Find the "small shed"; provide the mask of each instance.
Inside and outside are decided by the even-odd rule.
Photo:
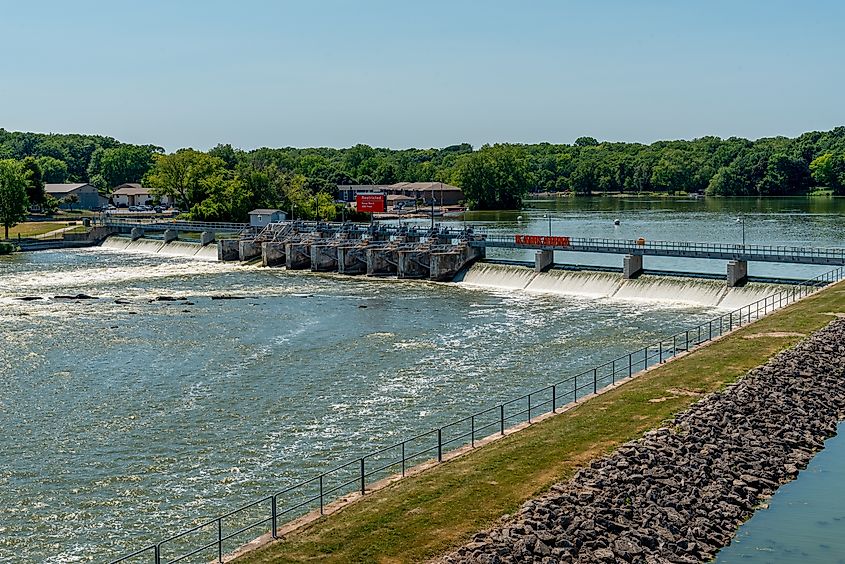
[[[249,212],[250,222],[250,226],[255,227],[264,227],[271,223],[283,221],[287,220],[287,215],[284,211],[277,209],[256,209]]]

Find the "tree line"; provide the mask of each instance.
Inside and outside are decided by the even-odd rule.
[[[332,219],[343,210],[334,203],[337,185],[430,181],[450,183],[463,188],[467,205],[475,209],[517,209],[528,194],[541,192],[608,193],[704,193],[717,196],[770,196],[803,194],[815,188],[829,188],[836,194],[845,194],[845,126],[825,132],[809,132],[795,138],[777,137],[757,139],[705,137],[692,140],[660,141],[651,144],[604,142],[585,136],[570,144],[495,144],[476,149],[465,143],[442,148],[395,150],[359,145],[349,148],[262,148],[246,151],[222,143],[206,152],[183,148],[169,155],[159,146],[126,144],[105,136],[48,134],[0,131],[0,159],[20,161],[31,185],[28,201],[39,204],[45,197],[37,190],[37,183],[89,182],[106,194],[114,187],[125,182],[142,182],[161,195],[168,195],[195,220],[244,220],[249,209],[271,206],[294,211],[296,216]]]

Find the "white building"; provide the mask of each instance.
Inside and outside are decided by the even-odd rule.
[[[115,188],[111,195],[112,203],[116,206],[121,207],[125,207],[145,205],[152,205],[157,201],[164,205],[170,205],[170,197],[163,195],[157,198],[153,193],[151,189],[144,187],[139,183],[125,183]]]

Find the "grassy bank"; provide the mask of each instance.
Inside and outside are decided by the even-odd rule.
[[[32,237],[50,232],[62,228],[67,227],[68,223],[48,222],[24,222],[9,229],[9,239],[20,237]],[[4,231],[0,230],[0,237],[4,236]]]
[[[566,412],[409,479],[400,481],[279,541],[242,557],[239,562],[255,563],[320,561],[337,562],[415,562],[436,556],[467,540],[475,531],[488,527],[503,514],[514,512],[522,502],[538,494],[557,481],[568,479],[579,466],[654,427],[695,401],[702,394],[718,390],[809,333],[829,323],[832,312],[845,312],[845,283],[840,283],[690,354],[655,369],[637,379]]]

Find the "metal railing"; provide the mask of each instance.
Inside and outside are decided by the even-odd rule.
[[[695,258],[734,258],[744,260],[799,262],[805,261],[811,263],[827,262],[833,264],[845,264],[845,249],[789,246],[749,245],[722,243],[651,241],[570,237],[567,244],[517,243],[514,235],[496,234],[487,234],[484,239],[473,244],[491,247],[546,249],[581,252],[644,254],[670,256],[685,256]],[[551,239],[565,239],[559,236]]]
[[[233,232],[239,232],[250,228],[250,224],[240,223],[218,222],[207,222],[176,220],[172,220],[161,218],[117,218],[106,216],[102,218],[97,218],[92,222],[94,225],[110,227],[158,227],[177,230],[190,231]]]
[[[291,521],[313,511],[323,514],[328,504],[344,496],[356,493],[365,496],[368,484],[391,477],[405,476],[408,469],[423,462],[441,462],[448,453],[467,446],[474,447],[479,440],[495,435],[505,435],[507,429],[515,424],[531,421],[541,415],[555,412],[609,386],[760,318],[843,278],[845,267],[841,267],[782,290],[694,327],[539,389],[362,456],[354,458],[341,465],[199,524],[113,561],[112,564],[139,560],[143,557],[156,564],[179,562],[198,555],[206,562],[210,557],[221,561],[226,550],[226,541],[261,527],[275,538],[280,523]]]
[[[456,239],[471,240],[474,246],[535,249],[548,249],[566,251],[623,254],[641,254],[663,256],[684,256],[692,258],[712,258],[837,265],[845,265],[845,249],[787,246],[750,245],[718,243],[631,240],[599,238],[557,237],[551,239],[566,239],[569,244],[516,243],[515,234],[490,233],[483,226],[455,227],[438,225],[434,231],[439,235]],[[380,224],[367,225],[348,222],[322,222],[310,220],[296,220],[269,224],[262,232],[267,233],[283,229],[322,230],[333,232],[350,232],[361,234],[374,230],[389,234],[413,233],[424,236],[432,235],[431,230],[417,226],[404,226]],[[95,220],[96,224],[117,227],[151,227],[190,231],[240,232],[250,229],[250,224],[217,222],[202,222],[149,218],[117,218],[107,216]]]

